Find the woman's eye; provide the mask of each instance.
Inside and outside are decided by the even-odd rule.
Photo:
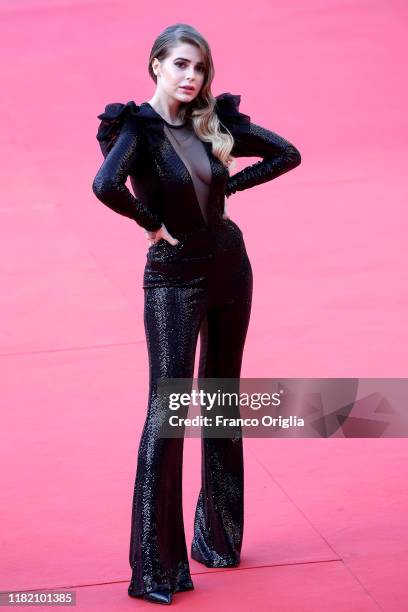
[[[183,62],[180,62],[176,63],[176,66],[180,68],[184,68],[185,67],[185,63]],[[205,68],[203,66],[199,66],[198,69],[199,71],[204,72],[205,72]]]

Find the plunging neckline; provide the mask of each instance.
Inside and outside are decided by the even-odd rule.
[[[176,157],[178,158],[185,169],[189,178],[189,183],[194,194],[195,202],[201,216],[204,225],[207,229],[209,226],[205,219],[200,205],[192,175],[188,165],[180,155],[163,127],[163,134],[168,144]],[[211,143],[207,143],[199,139],[202,144],[210,165],[211,175],[211,180],[209,185],[208,202],[210,202],[215,175],[212,157],[211,158],[212,152],[206,147]],[[169,124],[152,106],[149,102],[144,102],[163,123],[170,128],[179,128],[186,127],[186,124],[178,125]]]
[[[205,226],[208,227],[209,225],[206,220],[202,209],[200,203],[193,178],[190,164],[188,159],[180,152],[176,148],[172,142],[166,130],[163,130],[166,138],[175,154],[181,162],[186,170],[188,174],[189,178],[189,182],[193,190],[195,198],[196,206],[200,212],[202,220]],[[209,191],[212,184],[213,176],[213,172],[210,159],[207,153],[207,158],[209,159],[209,163],[211,174],[211,180],[209,186]],[[171,138],[174,138],[181,150],[183,148],[172,133],[169,129]],[[207,203],[209,200],[210,192],[208,192],[207,199],[208,197]],[[202,148],[207,152],[205,146]]]

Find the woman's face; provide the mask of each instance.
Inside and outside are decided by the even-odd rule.
[[[198,95],[205,80],[205,70],[203,54],[196,46],[186,43],[181,43],[170,52],[169,56],[160,62],[155,58],[152,65],[158,77],[157,86],[169,96],[181,102],[186,103],[190,102]],[[184,89],[185,86],[191,89]]]

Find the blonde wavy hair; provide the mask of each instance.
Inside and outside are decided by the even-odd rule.
[[[222,132],[220,128],[221,124],[214,110],[216,101],[211,92],[211,84],[215,74],[211,51],[206,39],[192,26],[182,23],[177,23],[164,29],[155,40],[150,53],[148,65],[148,72],[156,84],[158,80],[152,68],[152,62],[155,57],[162,62],[170,53],[172,49],[181,43],[189,43],[199,48],[202,52],[205,69],[205,78],[199,94],[192,102],[184,104],[180,103],[179,119],[190,122],[197,136],[203,141],[211,143],[213,155],[219,159],[226,167],[231,169],[235,164],[234,158],[230,154],[234,144],[234,140],[230,131],[222,124],[226,132]]]

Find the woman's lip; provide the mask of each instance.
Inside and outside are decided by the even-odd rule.
[[[187,91],[194,91],[194,88],[182,86],[180,86],[181,89],[185,89]]]

